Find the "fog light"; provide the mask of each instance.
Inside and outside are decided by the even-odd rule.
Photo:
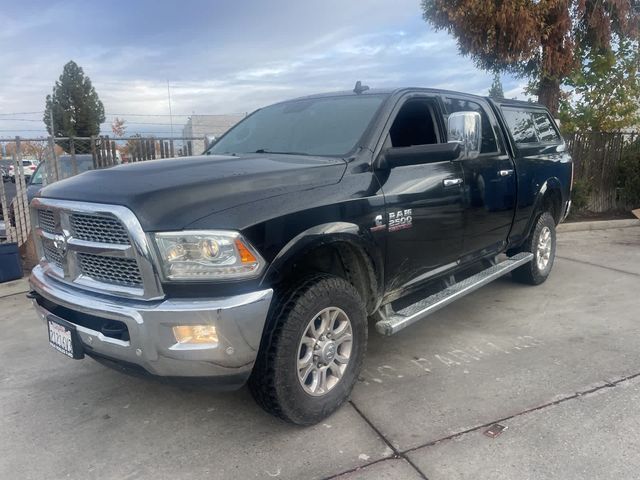
[[[209,344],[218,342],[218,336],[215,326],[207,325],[185,325],[181,326],[174,326],[172,331],[177,342],[183,344]]]

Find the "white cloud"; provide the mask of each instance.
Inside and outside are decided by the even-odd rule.
[[[291,0],[220,2],[213,10],[208,2],[187,1],[148,8],[143,0],[133,3],[126,13],[102,4],[66,2],[60,4],[33,6],[29,12],[19,3],[1,13],[0,49],[3,53],[3,65],[11,65],[0,76],[0,113],[43,110],[45,99],[67,60],[74,59],[91,78],[108,113],[168,114],[167,79],[171,82],[172,110],[180,114],[245,112],[282,99],[325,91],[351,89],[357,79],[373,87],[410,86],[432,86],[485,94],[491,80],[490,75],[477,70],[470,61],[458,55],[455,41],[444,33],[434,33],[422,19],[419,0],[372,0],[353,2],[334,0],[313,4]],[[6,120],[0,121],[0,130],[26,127]],[[520,95],[521,86],[507,78],[506,87]],[[61,17],[74,28],[62,28]],[[152,122],[166,122],[166,118],[160,117]],[[44,128],[42,124],[34,122],[33,128]]]

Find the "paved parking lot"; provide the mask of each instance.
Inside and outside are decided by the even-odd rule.
[[[552,277],[541,287],[525,287],[503,278],[391,338],[381,338],[371,330],[368,358],[350,403],[320,425],[306,429],[285,424],[260,411],[246,390],[223,394],[156,383],[115,373],[88,359],[76,363],[48,348],[45,328],[35,317],[22,293],[0,297],[0,478],[155,479],[281,478],[286,479],[413,479],[640,478],[640,300],[640,226],[630,228],[564,233],[559,237],[558,256]],[[495,421],[509,428],[492,440],[482,433]]]

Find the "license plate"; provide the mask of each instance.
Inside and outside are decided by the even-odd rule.
[[[49,339],[49,345],[59,352],[71,358],[78,359],[84,356],[81,348],[76,339],[76,331],[71,325],[66,322],[49,317],[47,318]]]

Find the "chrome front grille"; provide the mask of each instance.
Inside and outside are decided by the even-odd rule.
[[[58,248],[57,250],[52,240],[47,239],[43,239],[43,246],[44,256],[47,261],[55,266],[60,269],[63,269],[63,258]]]
[[[98,281],[133,287],[140,287],[142,284],[142,279],[135,259],[125,258],[108,257],[91,254],[79,253],[78,256],[80,267],[83,273]]]
[[[38,225],[45,231],[49,233],[56,233],[56,223],[55,219],[54,212],[50,210],[38,210]]]
[[[146,237],[137,219],[130,210],[121,206],[57,200],[36,197],[32,202],[34,229],[41,258],[47,274],[80,287],[113,295],[151,299],[162,297],[162,289],[155,271]]]
[[[114,218],[82,214],[73,214],[69,216],[73,237],[83,240],[100,243],[128,245],[130,243],[128,234],[121,222]]]

